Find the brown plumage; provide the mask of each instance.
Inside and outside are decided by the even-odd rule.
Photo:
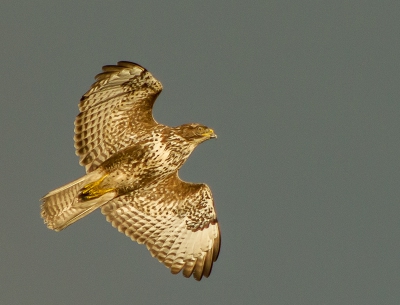
[[[84,94],[79,105],[80,112],[75,121],[75,148],[81,164],[85,166],[87,174],[76,180],[47,194],[42,200],[41,215],[49,228],[58,232],[99,207],[108,220],[120,231],[139,243],[145,243],[151,254],[176,274],[181,271],[186,278],[193,275],[196,280],[209,276],[213,263],[217,259],[220,247],[220,233],[210,188],[205,184],[197,184],[185,182],[180,179],[177,172],[197,145],[208,139],[216,137],[212,129],[200,124],[186,124],[176,127],[170,127],[159,124],[153,119],[152,108],[155,100],[162,90],[162,85],[144,68],[137,64],[129,62],[120,62],[114,66],[105,66],[88,92]]]

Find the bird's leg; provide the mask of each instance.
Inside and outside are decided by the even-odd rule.
[[[82,201],[86,201],[97,198],[109,192],[114,191],[114,189],[110,188],[101,188],[100,185],[103,181],[108,175],[109,174],[106,174],[98,180],[95,181],[87,184],[79,191],[78,196],[79,200]]]

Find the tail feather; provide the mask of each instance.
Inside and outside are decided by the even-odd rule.
[[[49,229],[59,231],[65,228],[81,218],[85,216],[115,197],[115,192],[109,192],[100,197],[87,201],[85,201],[83,205],[80,201],[79,203],[78,194],[83,187],[97,178],[89,174],[50,192],[41,199],[42,203],[41,208],[41,216]]]

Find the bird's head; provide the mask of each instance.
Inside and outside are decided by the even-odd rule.
[[[190,124],[186,124],[179,126],[180,132],[182,137],[189,141],[194,142],[198,144],[202,142],[211,138],[217,138],[217,136],[212,129],[200,124],[194,123]]]

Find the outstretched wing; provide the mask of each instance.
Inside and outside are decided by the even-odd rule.
[[[187,183],[180,180],[177,174],[173,174],[155,187],[145,190],[139,190],[117,198],[109,202],[102,207],[102,212],[113,226],[133,240],[146,245],[151,254],[171,270],[174,275],[182,270],[185,277],[193,275],[196,280],[201,280],[202,276],[208,277],[211,273],[212,265],[217,259],[220,247],[220,233],[211,191],[207,185]]]
[[[162,89],[161,83],[153,77],[151,73],[141,66],[130,62],[120,61],[117,65],[103,66],[103,73],[96,75],[96,82],[92,85],[90,90],[82,96],[79,106],[80,112],[75,121],[75,143],[76,153],[80,158],[80,164],[85,166],[87,172],[93,171],[105,160],[118,151],[138,142],[142,136],[147,135],[146,131],[157,124],[152,115],[152,108],[155,101]]]

